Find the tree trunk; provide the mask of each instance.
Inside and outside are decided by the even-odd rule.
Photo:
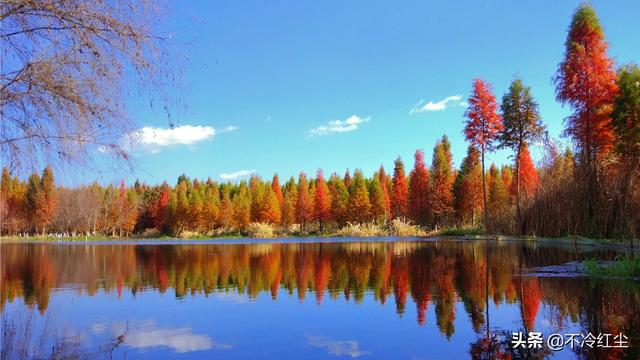
[[[489,211],[487,207],[487,195],[486,191],[485,170],[485,148],[483,144],[482,149],[482,155],[481,153],[482,161],[482,177],[483,199],[483,208],[484,218],[485,236],[489,231]]]
[[[524,227],[521,212],[521,208],[520,201],[521,203],[520,195],[521,197],[520,190],[520,161],[521,149],[519,146],[516,156],[516,160],[515,164],[516,168],[516,201],[517,219],[520,230],[521,235],[524,235]]]

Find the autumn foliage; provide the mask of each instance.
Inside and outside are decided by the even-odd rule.
[[[430,219],[429,195],[429,173],[424,160],[424,152],[421,150],[416,150],[414,157],[414,167],[410,173],[409,178],[409,189],[408,212],[409,217],[418,224],[426,225]]]
[[[594,9],[588,5],[581,5],[573,16],[566,42],[565,58],[559,65],[555,80],[557,85],[557,100],[570,105],[575,110],[567,119],[566,133],[573,138],[581,155],[588,166],[594,166],[598,157],[607,153],[613,146],[615,136],[611,121],[614,101],[618,91],[613,60],[607,56],[608,45],[604,38],[604,34]]]
[[[504,128],[501,117],[497,112],[498,105],[489,85],[481,79],[475,79],[473,82],[473,88],[472,93],[468,100],[469,105],[465,113],[468,120],[465,125],[464,132],[466,139],[479,150],[481,155],[482,183],[484,223],[485,229],[489,228],[489,210],[487,206],[487,198],[485,172],[485,153],[494,150],[494,144]]]
[[[246,234],[250,223],[265,224],[283,233],[331,233],[343,227],[366,223],[372,230],[383,228],[391,223],[419,225],[421,231],[448,227],[471,228],[497,233],[561,236],[579,233],[591,236],[634,238],[640,233],[640,144],[640,70],[633,64],[621,66],[616,74],[613,61],[607,55],[608,46],[594,9],[588,5],[580,5],[573,16],[565,45],[565,53],[555,76],[557,100],[572,107],[564,129],[574,142],[576,152],[562,148],[547,134],[531,89],[518,76],[512,80],[499,105],[490,84],[480,78],[473,80],[464,122],[464,137],[470,144],[464,157],[455,168],[449,139],[445,135],[435,143],[428,165],[423,150],[416,150],[409,175],[400,156],[394,161],[392,174],[387,174],[384,166],[367,176],[361,169],[339,175],[333,172],[327,180],[321,168],[311,179],[303,172],[282,184],[277,174],[267,182],[257,175],[243,181],[222,183],[212,180],[190,179],[182,174],[174,184],[149,185],[144,183],[85,184],[72,188],[55,185],[52,167],[23,180],[4,167],[0,187],[0,231],[2,235],[60,233],[75,234],[104,234],[114,236],[193,233],[215,235],[230,233]],[[485,169],[486,154],[497,148],[509,149],[512,163]],[[530,152],[534,147],[539,158],[535,162]]]

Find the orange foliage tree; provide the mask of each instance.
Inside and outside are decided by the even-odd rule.
[[[473,82],[473,89],[472,94],[468,100],[469,105],[465,113],[468,120],[465,125],[464,133],[467,140],[480,151],[481,157],[482,185],[484,224],[486,231],[488,228],[488,221],[489,217],[487,205],[487,196],[485,174],[485,153],[494,150],[493,144],[503,129],[501,117],[497,112],[497,103],[495,97],[492,93],[489,85],[481,79],[475,79]]]
[[[328,188],[321,169],[318,169],[316,176],[315,203],[314,201],[315,210],[314,212],[315,218],[319,224],[319,228],[322,233],[323,229],[323,224],[331,220],[331,206]]]
[[[369,220],[371,207],[368,190],[366,184],[362,171],[357,168],[354,172],[354,176],[350,183],[348,209],[349,216],[352,221],[359,222],[364,222]]]
[[[481,193],[482,189],[481,170],[479,159],[479,153],[476,148],[470,145],[467,152],[467,156],[463,159],[460,170],[457,174],[454,186],[455,199],[454,204],[458,220],[462,225],[470,219],[472,225],[475,225],[476,214],[482,209],[482,198]]]
[[[431,179],[430,206],[434,219],[435,224],[447,224],[453,213],[453,185],[454,177],[452,165],[452,158],[450,150],[450,144],[445,134],[437,144],[434,149],[433,159],[431,169]]]
[[[305,225],[309,222],[313,220],[313,209],[311,200],[309,192],[309,183],[305,173],[301,172],[299,178],[297,188],[297,201],[295,210],[296,216],[296,221],[301,224],[302,230],[305,230]]]
[[[273,179],[272,177],[271,187],[275,194],[279,204],[282,209],[283,201],[283,196],[281,187],[279,182],[279,178],[277,174],[274,174]]]
[[[263,205],[261,208],[261,214],[260,218],[264,221],[276,225],[280,224],[281,220],[281,212],[280,203],[276,194],[276,193],[270,183],[269,186],[266,186],[263,191],[264,195]]]
[[[377,174],[374,175],[374,177],[377,176],[380,182],[383,195],[384,199],[384,218],[388,220],[391,216],[390,180],[386,173],[383,165],[381,165],[379,169]]]
[[[328,187],[330,195],[331,213],[331,218],[339,224],[344,224],[348,219],[348,210],[349,192],[343,180],[335,173],[329,178]]]
[[[518,160],[519,168],[515,176],[520,179],[519,183],[520,189],[517,188],[518,182],[515,181],[511,182],[511,186],[510,191],[512,195],[514,195],[519,192],[525,199],[531,199],[533,196],[538,184],[538,173],[530,154],[528,146],[524,146],[520,153],[520,157]]]
[[[414,157],[414,167],[409,175],[408,212],[412,220],[418,224],[425,225],[428,223],[430,215],[429,200],[429,192],[430,188],[429,183],[429,172],[426,166],[424,158],[424,152],[421,150],[416,150]]]
[[[408,185],[405,173],[404,164],[399,156],[394,163],[394,171],[392,180],[392,184],[390,200],[391,214],[392,218],[407,217],[408,197]]]
[[[581,4],[574,14],[565,44],[565,57],[559,65],[555,79],[557,98],[560,102],[568,104],[575,110],[567,119],[566,133],[572,137],[578,147],[581,158],[589,168],[595,167],[601,155],[606,154],[612,147],[615,136],[611,122],[611,114],[613,110],[613,103],[618,90],[613,61],[607,55],[607,49],[608,45],[604,38],[604,33],[594,9],[590,5]]]

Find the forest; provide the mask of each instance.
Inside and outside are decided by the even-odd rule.
[[[23,180],[12,174],[11,168],[3,168],[0,186],[0,231],[3,236],[22,236],[56,234],[68,236],[101,235],[117,237],[136,236],[217,236],[231,234],[272,236],[340,233],[341,229],[362,226],[379,230],[396,229],[391,234],[405,234],[400,229],[410,229],[406,234],[422,234],[445,229],[492,234],[533,235],[551,237],[578,235],[601,238],[635,239],[640,230],[640,68],[635,64],[616,65],[607,52],[608,44],[594,9],[586,4],[576,10],[568,30],[565,53],[554,77],[557,100],[572,110],[565,122],[564,135],[572,140],[573,148],[562,148],[548,135],[536,101],[524,80],[516,77],[499,100],[491,84],[480,78],[473,80],[465,117],[464,137],[470,144],[458,170],[453,167],[449,140],[445,134],[435,145],[430,165],[421,149],[416,150],[411,169],[398,156],[389,171],[383,166],[368,177],[359,169],[326,176],[320,168],[312,177],[304,173],[282,181],[276,173],[270,180],[254,174],[248,181],[219,183],[211,179],[191,179],[184,174],[173,184],[150,185],[141,183],[102,186],[97,183],[70,188],[56,185],[52,166]],[[510,149],[514,160],[510,165],[485,164],[485,155],[497,149]],[[545,154],[536,165],[528,149],[539,145]]]

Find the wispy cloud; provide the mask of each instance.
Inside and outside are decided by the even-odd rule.
[[[217,132],[220,133],[224,133],[236,131],[239,128],[236,126],[227,126]]]
[[[330,121],[325,125],[321,125],[309,131],[309,137],[326,135],[334,133],[341,133],[353,131],[358,129],[360,124],[368,122],[370,119],[370,117],[363,118],[356,115],[353,115],[345,120],[336,120]]]
[[[322,336],[308,336],[308,345],[316,347],[325,348],[329,355],[340,356],[346,355],[355,358],[372,354],[372,352],[360,349],[358,341],[352,340],[334,340],[330,338]]]
[[[246,177],[256,172],[253,169],[251,170],[241,170],[236,172],[230,173],[220,173],[219,177],[224,180],[235,180],[244,177]]]
[[[461,101],[462,97],[459,95],[454,95],[445,98],[439,101],[430,101],[425,103],[425,99],[420,101],[409,111],[410,114],[426,112],[437,111],[441,111],[446,109],[450,105],[455,105],[464,106],[465,102]]]
[[[210,126],[192,125],[183,125],[169,128],[146,126],[125,135],[123,141],[123,148],[130,150],[139,150],[151,153],[158,153],[164,148],[181,145],[191,146],[197,143],[213,138],[216,134],[231,132],[237,130],[237,126],[228,126],[221,129],[216,129]]]

